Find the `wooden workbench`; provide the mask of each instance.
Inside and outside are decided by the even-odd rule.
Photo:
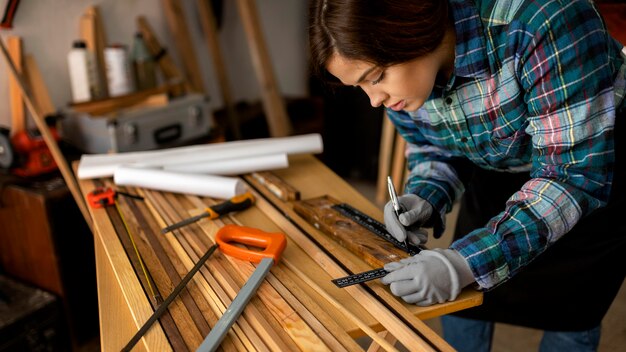
[[[246,345],[246,336],[237,338],[237,331],[255,330],[255,319],[264,322],[261,326],[277,328],[272,341],[266,341],[267,331],[257,333],[266,343],[266,350],[286,349],[301,350],[355,350],[356,345],[347,341],[365,334],[358,325],[359,321],[411,350],[452,350],[444,341],[421,321],[482,303],[482,294],[467,288],[456,301],[427,307],[418,307],[406,304],[392,295],[378,280],[341,289],[334,286],[330,280],[345,275],[372,269],[369,265],[297,215],[289,202],[282,201],[247,174],[243,178],[258,199],[252,208],[214,221],[203,220],[165,235],[160,235],[159,228],[195,214],[206,205],[215,204],[213,199],[134,188],[124,190],[145,196],[144,202],[120,196],[116,208],[90,209],[94,227],[102,351],[119,351],[150,316],[154,310],[154,292],[147,294],[146,287],[159,292],[164,299],[177,283],[170,269],[168,278],[153,263],[163,259],[163,253],[152,254],[149,244],[157,238],[169,264],[182,277],[208,248],[217,229],[225,223],[233,223],[287,234],[288,244],[281,261],[276,265],[242,315],[250,323],[242,322],[240,329],[229,334],[232,342],[222,346],[225,350],[257,347],[252,336]],[[290,156],[290,168],[273,172],[300,191],[302,200],[327,195],[346,203],[378,220],[382,220],[380,210],[312,155]],[[229,282],[239,288],[253,268],[221,254],[218,249],[188,285],[191,296],[206,320],[212,326],[211,319],[221,316],[219,305],[227,306],[230,301],[214,282]],[[134,350],[158,351],[195,349],[204,335],[181,338],[186,348],[170,339],[162,324],[155,324]],[[170,307],[170,318],[183,334],[193,329],[193,318],[178,322],[176,316],[187,317],[191,314],[176,313],[172,309],[185,310],[180,297]],[[120,231],[133,235],[136,251],[145,260],[139,267],[136,263],[137,259],[120,240]],[[100,185],[113,185],[110,179],[97,180],[81,180],[80,187],[84,195]],[[338,308],[325,298],[325,293],[341,304]],[[154,281],[141,274],[137,276],[136,271],[146,271]],[[303,274],[318,287],[312,287],[303,279]],[[232,278],[219,281],[224,273]],[[226,294],[231,300],[237,291]],[[290,313],[281,311],[284,306]],[[385,329],[394,334],[384,334]]]

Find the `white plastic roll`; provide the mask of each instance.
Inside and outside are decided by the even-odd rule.
[[[116,185],[134,186],[151,189],[177,193],[190,194],[215,198],[227,199],[239,194],[245,193],[247,189],[244,183],[239,178],[209,175],[187,174],[161,170],[128,166],[119,166],[114,173],[114,181]]]
[[[221,143],[190,146],[151,151],[110,154],[83,155],[79,163],[77,175],[79,179],[85,179],[112,176],[115,169],[121,165],[128,165],[149,166],[155,168],[161,168],[167,165],[180,165],[196,163],[206,163],[217,160],[229,160],[239,158],[246,158],[263,155],[284,153],[288,155],[311,153],[311,154],[323,152],[323,145],[321,135],[317,134],[307,134],[307,135],[273,138],[256,139]]]
[[[216,175],[235,175],[254,172],[280,169],[288,167],[288,158],[286,154],[277,154],[273,155],[264,155],[253,157],[240,158],[227,160],[219,160],[204,162],[198,162],[189,164],[176,164],[163,166],[164,170],[168,171],[188,173],[200,173]]]

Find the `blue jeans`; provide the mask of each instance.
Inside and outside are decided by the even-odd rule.
[[[494,326],[494,322],[462,318],[450,315],[440,317],[443,328],[443,338],[454,348],[460,352],[489,352],[491,349]],[[556,352],[565,351],[570,352],[597,351],[601,333],[600,325],[589,330],[572,332],[570,331],[544,331],[544,333],[539,347],[539,352]]]

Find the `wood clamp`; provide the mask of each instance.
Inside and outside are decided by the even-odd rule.
[[[116,191],[109,187],[99,187],[88,193],[87,197],[89,204],[93,208],[103,208],[115,204],[115,200],[118,195],[122,195],[136,199],[143,200],[143,197],[137,195],[126,193],[127,192]]]

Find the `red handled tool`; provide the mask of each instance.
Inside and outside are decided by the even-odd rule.
[[[245,192],[247,193],[235,196],[226,201],[206,208],[204,212],[198,215],[168,226],[161,230],[162,234],[163,234],[195,222],[203,218],[215,219],[221,216],[231,212],[247,209],[254,204],[255,198],[250,192]]]
[[[0,28],[11,29],[12,27],[12,23],[19,4],[19,0],[9,0],[6,4],[4,14],[1,21],[0,22]]]
[[[277,262],[286,246],[286,239],[283,233],[269,233],[258,229],[234,225],[226,225],[220,229],[216,235],[216,240],[221,251],[230,256],[259,264],[222,316],[195,352],[215,351],[231,327],[237,319],[266,276],[275,262]],[[261,251],[256,251],[243,248],[233,245],[233,243],[244,244],[264,249]]]
[[[88,193],[87,197],[89,205],[93,208],[101,208],[115,204],[115,200],[118,195],[122,195],[141,200],[143,200],[143,197],[123,192],[116,191],[109,187],[99,187]]]

